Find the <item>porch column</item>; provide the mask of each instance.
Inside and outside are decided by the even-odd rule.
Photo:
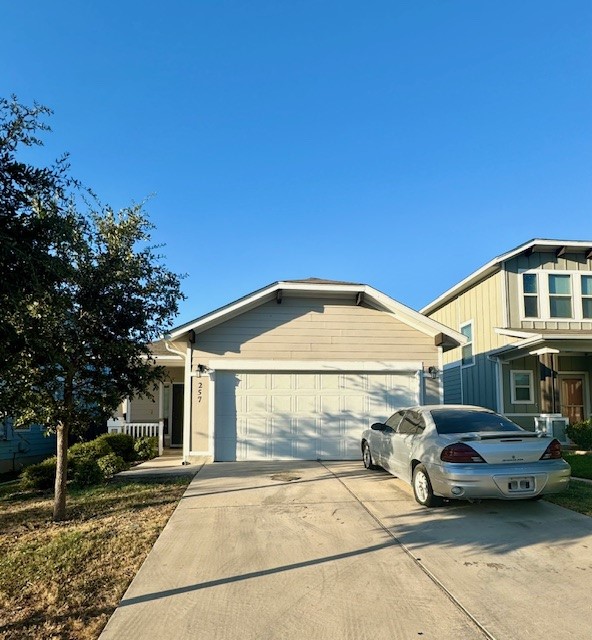
[[[554,353],[539,353],[540,386],[541,396],[541,413],[559,413],[559,393],[557,381],[556,357]]]
[[[159,423],[158,432],[158,448],[159,456],[163,455],[164,445],[164,385],[161,380],[159,383],[159,412],[158,419]]]

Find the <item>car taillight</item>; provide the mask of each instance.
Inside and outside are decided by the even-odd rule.
[[[555,459],[559,459],[562,457],[561,452],[561,444],[557,439],[553,439],[546,449],[544,453],[539,460]]]
[[[485,461],[478,452],[477,452],[469,445],[462,443],[456,443],[446,446],[442,451],[440,457],[442,461],[454,463],[485,463]]]

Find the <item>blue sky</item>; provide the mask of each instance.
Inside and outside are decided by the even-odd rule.
[[[116,209],[154,194],[146,206],[171,270],[186,274],[179,324],[277,280],[316,277],[368,283],[416,310],[494,257],[534,237],[592,240],[592,3],[588,0],[366,0],[244,0],[79,2],[31,0],[25,3],[3,2],[0,11],[0,95],[16,94],[22,103],[37,101],[54,109],[52,132],[40,157],[48,162],[65,150],[71,154],[72,172]]]

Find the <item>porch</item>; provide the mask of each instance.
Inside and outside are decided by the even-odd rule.
[[[156,437],[158,442],[158,455],[162,457],[165,450],[165,424],[163,419],[157,422],[135,423],[130,423],[120,418],[116,418],[108,420],[107,425],[107,429],[108,433],[121,433],[129,435],[136,439],[144,437]],[[171,456],[175,455],[182,457],[180,452],[174,452]],[[167,449],[167,452],[173,450]]]
[[[503,412],[513,419],[517,417],[535,419],[547,416],[564,418],[566,423],[572,424],[586,420],[592,415],[592,335],[581,333],[576,338],[573,334],[565,335],[549,331],[542,335],[538,335],[506,347],[495,354],[501,365]]]

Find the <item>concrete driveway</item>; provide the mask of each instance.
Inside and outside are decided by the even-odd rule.
[[[506,639],[592,639],[592,520],[544,502],[486,502],[478,505],[462,504],[431,510],[418,507],[406,485],[382,471],[370,472],[357,462],[219,463],[204,466],[198,473],[101,636],[101,640],[266,639],[410,639],[467,640],[487,638]]]

